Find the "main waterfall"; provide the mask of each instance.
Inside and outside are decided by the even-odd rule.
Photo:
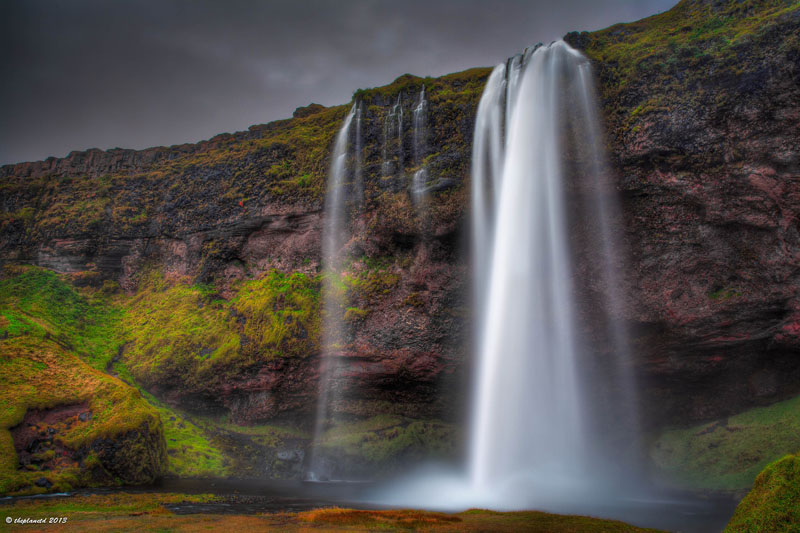
[[[590,65],[586,58],[561,40],[546,46],[535,46],[497,66],[489,77],[477,110],[472,163],[472,237],[476,365],[466,466],[462,474],[424,475],[399,486],[387,499],[397,504],[447,508],[478,506],[499,509],[546,509],[561,512],[592,512],[603,515],[637,484],[638,447],[634,386],[623,314],[623,293],[618,273],[624,266],[616,236],[621,226],[600,131]]]
[[[628,353],[624,329],[613,315],[619,312],[618,283],[614,268],[615,244],[610,232],[610,204],[601,182],[605,169],[596,121],[588,60],[561,41],[531,49],[495,68],[488,82],[478,110],[473,161],[473,212],[476,315],[479,321],[478,358],[468,467],[471,483],[477,490],[515,494],[522,487],[531,499],[540,491],[550,497],[555,489],[586,490],[600,481],[608,485],[607,469],[596,466],[607,460],[608,439],[599,433],[598,416],[625,425],[633,424],[629,363],[620,359]],[[583,280],[580,285],[599,286],[596,309],[579,311],[573,241],[583,232],[583,246],[596,248],[583,256],[598,261],[597,280]],[[613,356],[599,363],[585,332],[595,326]],[[574,213],[593,222],[588,228],[569,218]],[[568,201],[567,186],[571,197],[583,199],[584,206]],[[581,368],[602,368],[591,377]],[[580,323],[579,314],[588,317],[589,325]],[[592,407],[599,402],[604,412]]]
[[[585,443],[579,383],[577,378],[576,329],[572,299],[571,272],[565,212],[557,99],[563,90],[560,83],[564,70],[583,61],[560,42],[532,53],[524,67],[517,95],[508,91],[509,120],[501,180],[493,180],[496,192],[493,246],[481,285],[489,288],[483,302],[477,388],[470,467],[473,482],[479,486],[501,483],[528,471],[537,475],[579,476]],[[476,179],[476,199],[481,198],[481,182]]]

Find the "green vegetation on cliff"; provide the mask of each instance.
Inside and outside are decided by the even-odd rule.
[[[800,447],[800,396],[790,400],[763,407],[755,408],[726,419],[685,429],[670,430],[662,433],[651,449],[651,455],[657,466],[679,483],[683,483],[695,488],[732,490],[749,488],[760,471],[770,462]]]
[[[54,490],[68,490],[77,486],[121,481],[135,482],[152,481],[166,466],[162,427],[157,412],[142,399],[137,391],[102,371],[117,351],[119,311],[100,297],[83,296],[54,273],[34,267],[6,267],[0,282],[0,383],[4,384],[0,404],[0,458],[3,472],[0,492],[41,492],[51,485]],[[31,456],[21,469],[10,430],[16,427],[19,443],[32,440]],[[123,453],[108,453],[102,442],[108,438],[120,441],[126,448]],[[50,412],[75,406],[74,412]],[[50,465],[59,465],[58,469],[50,471]]]
[[[164,425],[164,435],[167,447],[167,469],[166,474],[170,476],[194,478],[221,478],[231,475],[231,461],[207,433],[190,417],[184,415],[178,411],[170,408],[153,396],[143,391],[143,395],[156,409]]]
[[[76,353],[95,369],[104,370],[116,353],[120,343],[119,324],[121,313],[108,296],[100,292],[81,294],[52,271],[36,268],[9,266],[0,282],[0,337],[16,336],[24,334],[41,339],[48,339],[68,350]]]
[[[567,40],[582,49],[599,67],[604,102],[617,105],[609,111],[609,116],[618,136],[631,130],[636,133],[648,119],[655,120],[654,114],[675,110],[677,106],[700,102],[711,109],[734,105],[730,90],[750,81],[746,75],[756,74],[765,55],[773,52],[774,47],[759,45],[780,38],[779,52],[789,55],[800,47],[800,37],[796,33],[785,35],[779,29],[800,6],[796,0],[748,0],[725,2],[715,2],[700,0],[682,0],[677,6],[663,13],[631,23],[618,24],[596,32],[566,35]],[[716,79],[713,92],[707,85],[710,79]]]
[[[79,289],[81,275],[62,275],[40,268],[7,266],[0,281],[0,382],[4,386],[0,401],[0,441],[3,473],[0,492],[40,492],[114,483],[141,483],[162,474],[182,476],[226,476],[230,462],[196,424],[146,393],[143,399],[127,369],[114,359],[123,343],[123,318],[128,300],[124,295],[101,289]],[[9,429],[28,427],[21,420],[31,413],[30,423],[38,424],[40,432],[55,431],[53,439],[38,439],[45,443],[21,465]],[[103,457],[103,441],[109,438],[119,442],[127,451],[112,458]],[[113,369],[126,383],[103,372]],[[57,412],[64,409],[75,411],[60,417]]]
[[[185,389],[203,392],[207,385],[240,373],[245,369],[277,357],[305,357],[318,351],[320,340],[320,317],[319,280],[297,272],[288,276],[274,269],[259,279],[239,282],[235,296],[229,301],[222,298],[209,285],[167,284],[158,272],[152,271],[142,277],[139,291],[127,305],[123,321],[126,342],[123,361],[135,379],[146,386],[168,383],[179,384]]]

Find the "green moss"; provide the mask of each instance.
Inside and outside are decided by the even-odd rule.
[[[729,288],[726,289],[724,288],[712,292],[708,294],[709,299],[716,301],[726,301],[732,298],[736,297],[741,296],[741,292],[737,289]]]
[[[660,468],[679,483],[703,489],[724,489],[731,490],[748,488],[765,465],[784,455],[800,448],[800,397],[765,407],[753,409],[727,419],[686,429],[669,430],[660,435],[651,449],[651,456]]]
[[[399,270],[394,263],[394,259],[386,257],[373,258],[369,257],[363,257],[357,261],[352,262],[346,271],[341,275],[338,286],[343,293],[343,301],[366,306],[389,294],[398,284],[400,280]]]
[[[34,267],[9,267],[0,282],[0,337],[26,334],[49,339],[78,354],[96,369],[104,369],[116,353],[121,342],[119,327],[121,311],[101,295],[86,291],[80,293],[52,271]]]
[[[178,282],[167,286],[158,273],[148,274],[142,281],[139,291],[128,304],[123,323],[127,342],[123,360],[135,379],[146,386],[167,382],[180,383],[188,390],[200,391],[231,375],[239,375],[244,369],[276,357],[305,357],[318,351],[320,339],[320,280],[300,273],[286,274],[273,270],[260,279],[241,282],[236,288],[236,295],[229,301],[220,298],[210,285],[190,285]]]
[[[800,455],[790,454],[768,465],[756,478],[753,488],[739,504],[731,520],[725,530],[726,533],[741,532],[755,533],[765,531],[800,531]]]
[[[345,310],[344,319],[345,321],[352,324],[362,321],[369,314],[368,310],[353,307],[349,307]]]
[[[320,280],[301,273],[294,273],[287,276],[274,269],[261,279],[242,283],[235,297],[231,303],[236,312],[245,318],[244,334],[258,343],[259,351],[266,350],[265,357],[286,356],[305,357],[319,350],[320,334]]]
[[[394,415],[378,415],[362,421],[346,423],[338,423],[324,434],[321,440],[321,447],[336,456],[346,456],[351,460],[365,462],[379,468],[390,468],[395,460],[413,458],[418,459],[436,457],[446,457],[454,450],[457,433],[453,425],[438,421],[416,420]]]
[[[231,462],[220,448],[213,443],[202,427],[195,423],[191,417],[185,415],[177,409],[171,408],[150,394],[143,392],[143,396],[157,409],[164,426],[164,435],[167,449],[168,463],[167,474],[178,477],[201,478],[225,478],[232,474],[230,468]]]

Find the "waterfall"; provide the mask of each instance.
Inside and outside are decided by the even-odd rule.
[[[474,290],[474,298],[475,320],[477,324],[483,323],[482,311],[485,307],[486,290],[483,284],[488,277],[488,267],[493,238],[493,220],[495,211],[494,204],[503,170],[504,111],[506,96],[506,64],[499,64],[492,72],[488,79],[478,107],[474,137],[472,160],[472,243]]]
[[[325,202],[322,250],[322,264],[324,273],[323,300],[323,350],[320,366],[319,396],[318,400],[313,443],[307,476],[309,480],[320,480],[329,478],[329,468],[318,449],[331,413],[330,408],[336,400],[334,382],[339,364],[339,353],[345,342],[342,293],[336,289],[336,283],[344,266],[343,249],[350,238],[347,215],[348,159],[352,143],[354,147],[352,176],[355,192],[352,202],[358,207],[362,204],[363,183],[361,164],[361,106],[357,102],[349,111],[336,137],[331,158],[329,178]],[[351,143],[351,130],[354,120],[356,124],[356,142]]]
[[[543,49],[531,57],[520,80],[516,102],[509,98],[508,137],[500,190],[496,202],[496,222],[488,278],[483,281],[488,290],[483,317],[470,465],[473,483],[481,487],[501,483],[537,467],[555,468],[557,475],[572,475],[584,447],[576,363],[574,310],[571,302],[570,261],[567,248],[567,225],[564,213],[556,108],[558,95],[557,75],[565,59],[564,47],[560,45]]]
[[[360,102],[356,104],[356,123],[354,165],[354,185],[355,189],[354,200],[358,212],[363,206],[364,187],[363,174],[362,120],[362,105]]]
[[[615,236],[621,227],[613,180],[605,159],[589,60],[560,40],[547,46],[537,45],[495,67],[489,77],[477,109],[472,158],[472,238],[476,364],[467,462],[458,472],[430,468],[408,477],[371,501],[398,505],[457,510],[475,506],[499,509],[539,509],[567,513],[589,513],[617,517],[626,501],[644,494],[636,459],[637,438],[634,385],[626,329],[621,318],[625,300],[621,280],[624,254]]]
[[[395,106],[395,110],[397,123],[397,135],[398,145],[397,154],[398,158],[397,169],[397,175],[402,177],[404,170],[404,148],[403,125],[402,93],[399,93],[397,97],[397,102]]]
[[[427,102],[425,94],[425,86],[423,85],[416,105],[413,111],[413,146],[414,164],[418,165],[422,164],[422,160],[425,155],[427,128]]]
[[[504,491],[520,483],[551,492],[557,486],[585,489],[599,481],[597,463],[603,456],[602,441],[592,420],[597,414],[583,394],[588,378],[579,371],[586,359],[594,356],[583,337],[576,300],[570,214],[566,191],[569,176],[577,181],[599,179],[603,165],[588,60],[561,41],[529,50],[494,68],[478,108],[473,156],[473,213],[476,317],[479,322],[478,357],[468,468],[472,486],[482,491]],[[618,391],[632,391],[627,361],[619,360],[628,356],[626,335],[618,320],[601,319],[612,331],[609,336],[616,359],[605,365],[617,369],[605,372],[606,383],[592,384],[605,398],[613,397],[606,407],[621,412],[629,410],[630,394]],[[610,236],[607,198],[593,186],[582,186],[593,193],[600,240],[598,256],[606,259],[599,275],[612,297],[600,302],[606,311],[615,314],[617,283],[612,266],[614,242]],[[569,114],[579,123],[579,139],[570,139],[568,128]],[[565,153],[578,154],[579,164],[566,165]]]
[[[403,121],[402,94],[398,93],[395,103],[385,117],[383,129],[382,164],[382,176],[391,176],[396,172],[398,176],[402,175],[403,169]],[[393,166],[393,161],[396,155],[397,159],[396,167]],[[395,137],[397,140],[397,146],[395,150],[394,145]]]
[[[414,165],[419,167],[413,176],[411,189],[413,201],[418,208],[422,209],[427,198],[427,181],[428,177],[427,170],[423,163],[427,148],[427,101],[425,95],[425,86],[423,85],[421,89],[419,97],[413,111],[413,149]]]

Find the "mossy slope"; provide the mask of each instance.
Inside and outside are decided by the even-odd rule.
[[[749,488],[760,471],[770,462],[800,447],[800,397],[765,407],[759,407],[725,419],[684,429],[669,430],[661,434],[651,448],[651,456],[658,467],[675,481],[695,488],[725,490],[739,490]]]
[[[740,503],[726,529],[725,533],[753,533],[769,531],[800,531],[800,455],[790,454],[768,465],[758,476],[752,489]]]
[[[123,341],[124,295],[103,290],[77,289],[73,284],[75,276],[65,276],[34,267],[6,267],[0,280],[0,363],[2,448],[3,481],[0,492],[39,492],[119,482],[140,483],[164,474],[183,476],[225,476],[229,462],[198,427],[151,396],[147,402],[140,394],[124,366],[115,360]],[[20,469],[9,429],[18,425],[31,409],[46,414],[48,409],[86,403],[87,420],[70,420],[66,429],[64,425],[41,424],[42,431],[58,429],[53,450],[46,451],[44,445],[34,457],[35,465]],[[44,477],[51,486],[34,486],[33,482]],[[112,369],[129,384],[104,372]],[[125,444],[123,452],[114,448],[115,441]],[[53,455],[68,454],[64,461]],[[41,471],[52,463],[54,469]]]
[[[44,492],[44,487],[34,487],[34,482],[44,477],[54,490],[70,490],[79,486],[119,482],[136,483],[152,481],[163,473],[166,467],[165,446],[161,422],[155,410],[144,401],[136,390],[90,366],[52,341],[25,335],[0,340],[0,380],[3,384],[2,408],[0,412],[0,456],[2,460],[2,479],[0,493],[29,492]],[[61,450],[65,458],[58,470],[41,471],[35,467],[30,470],[20,469],[10,429],[20,424],[29,410],[45,410],[64,405],[71,405],[87,403],[90,415],[87,420],[75,421],[64,430],[48,436],[48,424],[40,424],[43,433],[41,450]],[[45,455],[41,459],[46,464],[51,457]]]

